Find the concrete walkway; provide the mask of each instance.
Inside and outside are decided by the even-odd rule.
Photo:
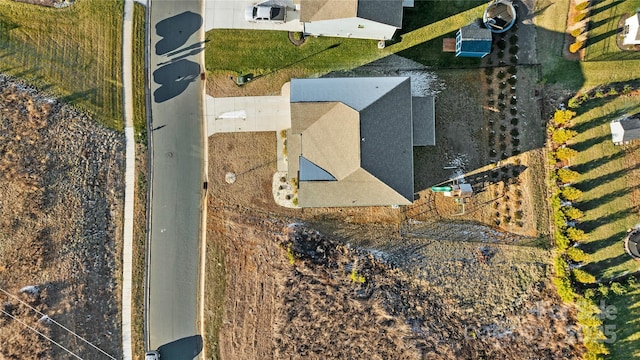
[[[131,306],[132,274],[132,255],[135,176],[135,145],[133,121],[132,45],[133,25],[133,0],[125,0],[124,7],[123,38],[123,75],[123,88],[126,149],[124,215],[123,238],[123,257],[122,262],[123,266],[122,287],[122,343],[123,359],[128,360],[132,359],[132,338],[131,334],[132,312]]]

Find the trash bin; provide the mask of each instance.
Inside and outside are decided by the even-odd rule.
[[[236,81],[239,86],[243,85],[248,82],[249,82],[254,79],[252,78],[254,77],[252,73],[248,73],[250,74],[241,75],[243,74],[237,76]]]

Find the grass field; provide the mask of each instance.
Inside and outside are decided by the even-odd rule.
[[[604,326],[611,325],[615,325],[615,334],[616,338],[614,342],[608,345],[610,352],[609,358],[623,360],[632,359],[636,359],[640,357],[640,286],[636,283],[627,287],[630,291],[625,294],[612,296],[611,294],[605,302],[606,306],[613,306],[617,311],[611,320],[607,319],[603,319]]]
[[[634,114],[640,111],[640,103],[637,96],[630,97],[622,96],[610,100],[610,98],[591,100],[578,109],[585,112],[575,118],[575,128],[579,133],[573,146],[580,153],[572,163],[572,168],[579,172],[581,176],[575,186],[583,191],[583,196],[576,206],[585,212],[585,216],[579,226],[590,235],[583,249],[591,255],[592,261],[584,268],[599,278],[613,278],[625,272],[638,270],[639,265],[625,253],[622,242],[627,230],[637,224],[639,220],[631,196],[635,185],[640,185],[633,172],[635,164],[628,159],[628,152],[633,151],[636,147],[624,146],[615,146],[611,143],[609,122],[627,113]]]
[[[121,45],[123,1],[82,0],[63,10],[31,5],[7,0],[0,0],[0,72],[8,73],[50,92],[77,106],[95,114],[99,122],[116,129],[123,128],[121,77]]]
[[[624,51],[619,48],[616,43],[616,37],[620,29],[619,24],[622,16],[634,14],[636,9],[640,8],[640,0],[604,0],[596,2],[590,9],[590,16],[587,45],[586,44],[585,61],[608,60],[640,60],[640,52],[636,51]]]

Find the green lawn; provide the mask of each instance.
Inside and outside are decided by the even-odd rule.
[[[132,55],[133,69],[134,99],[133,103],[134,107],[134,126],[136,138],[138,142],[146,143],[146,114],[145,91],[146,87],[145,74],[145,7],[138,3],[134,3],[133,33],[133,51]]]
[[[123,1],[86,0],[78,1],[72,6],[64,9],[56,9],[32,5],[6,0],[0,0],[0,72],[11,74],[52,93],[77,106],[95,114],[100,122],[113,128],[123,129],[121,74],[121,48]]]
[[[575,118],[575,128],[579,133],[572,147],[579,151],[579,155],[572,161],[572,168],[582,174],[575,186],[584,192],[576,206],[584,211],[585,215],[578,226],[588,233],[589,238],[582,248],[591,255],[592,261],[584,268],[599,278],[611,278],[626,272],[640,269],[639,264],[631,259],[624,251],[623,240],[626,230],[640,222],[632,203],[631,194],[633,183],[629,177],[633,164],[629,165],[625,158],[626,152],[632,149],[628,146],[615,146],[611,143],[609,121],[628,113],[634,114],[640,111],[640,103],[637,97],[622,96],[591,100],[582,105],[577,111],[585,111]]]
[[[615,327],[615,341],[607,345],[611,353],[608,358],[624,360],[640,358],[640,286],[637,284],[627,286],[630,291],[625,294],[621,295],[610,294],[608,299],[603,302],[608,306],[613,306],[617,312],[611,319],[603,318],[603,326],[612,325]]]
[[[616,35],[620,29],[619,24],[622,15],[635,13],[636,9],[640,8],[640,0],[605,0],[596,2],[590,9],[590,18],[588,30],[588,37],[585,54],[585,61],[616,60],[640,60],[640,52],[636,51],[624,51],[619,48],[616,43]]]
[[[352,69],[393,53],[413,59],[427,65],[445,67],[480,64],[478,59],[458,59],[452,53],[442,53],[442,37],[453,37],[458,28],[481,16],[486,6],[486,1],[471,0],[448,2],[416,2],[415,9],[406,9],[404,15],[404,28],[400,31],[398,40],[381,50],[377,48],[377,41],[356,39],[309,37],[302,46],[296,47],[289,42],[286,32],[275,31],[227,30],[212,30],[206,34],[207,44],[205,50],[206,67],[209,72],[231,71],[261,75],[284,69],[294,69],[307,76],[322,74],[332,71]]]

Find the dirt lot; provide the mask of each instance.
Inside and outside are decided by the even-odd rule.
[[[0,359],[68,359],[70,355],[26,328],[22,322],[48,335],[84,359],[101,359],[105,356],[27,308],[16,299],[21,299],[115,357],[120,357],[119,294],[118,288],[123,187],[123,167],[124,139],[122,134],[103,128],[86,116],[21,84],[0,76],[0,255],[0,287],[18,298],[1,294],[3,312],[0,316]]]

